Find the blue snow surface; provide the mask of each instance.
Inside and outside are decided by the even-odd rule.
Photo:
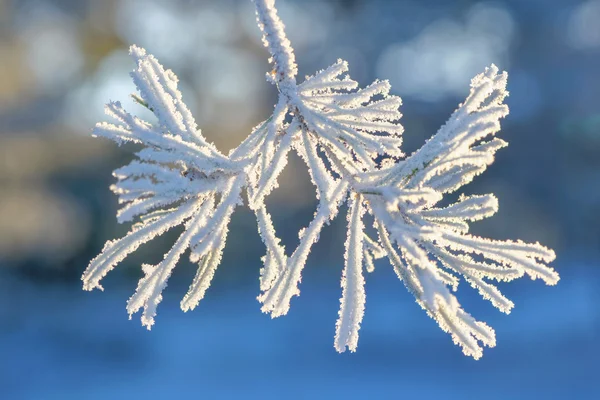
[[[563,279],[555,288],[525,279],[500,286],[517,304],[510,317],[500,313],[462,282],[458,296],[467,310],[496,329],[498,347],[485,350],[481,361],[468,359],[418,306],[389,269],[381,267],[368,277],[366,312],[357,353],[336,354],[332,345],[340,291],[338,275],[311,280],[315,272],[306,272],[299,297],[293,299],[290,314],[274,320],[259,311],[256,287],[212,288],[195,312],[183,313],[177,307],[185,287],[167,287],[164,302],[159,306],[157,323],[150,333],[140,325],[139,315],[128,321],[124,304],[134,288],[107,287],[105,292],[83,292],[74,285],[39,286],[4,274],[0,290],[0,399],[378,399],[598,399],[600,395],[600,278],[596,268],[576,264],[559,267]]]

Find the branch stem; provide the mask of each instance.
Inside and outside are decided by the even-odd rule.
[[[275,0],[253,0],[255,6],[258,24],[263,34],[263,43],[268,49],[272,57],[271,60],[274,65],[274,79],[279,87],[281,92],[285,92],[287,88],[295,88],[296,84],[297,66],[295,60],[295,56],[290,42],[285,33],[285,27],[278,15],[275,6]]]

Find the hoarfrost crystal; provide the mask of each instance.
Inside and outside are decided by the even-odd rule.
[[[191,261],[198,264],[198,271],[180,306],[185,311],[194,309],[207,292],[225,246],[230,217],[246,191],[249,207],[254,211],[266,251],[260,277],[262,311],[275,317],[287,314],[292,297],[300,294],[298,287],[305,262],[323,227],[336,217],[343,202],[348,202],[347,229],[341,303],[334,344],[337,351],[356,351],[365,305],[365,272],[374,272],[376,259],[387,257],[398,277],[421,306],[466,354],[477,359],[482,355],[482,345],[495,346],[494,330],[465,312],[452,292],[457,290],[460,276],[502,312],[509,313],[514,305],[489,280],[510,281],[526,274],[554,285],[560,277],[548,264],[556,257],[552,251],[536,243],[490,240],[468,234],[469,222],[489,217],[499,209],[495,195],[461,196],[457,202],[445,207],[436,206],[444,196],[468,183],[494,161],[495,152],[508,144],[495,136],[509,110],[505,104],[507,75],[492,65],[471,81],[471,92],[446,123],[422,148],[404,159],[401,150],[400,98],[389,94],[389,82],[380,80],[362,89],[347,75],[348,65],[342,60],[297,84],[295,56],[272,0],[254,0],[258,23],[274,67],[266,78],[278,88],[279,98],[272,116],[257,126],[241,145],[225,156],[203,137],[177,88],[177,77],[141,48],[131,46],[131,54],[137,66],[131,75],[140,93],[133,98],[154,113],[158,123],[152,124],[128,114],[118,102],[107,104],[106,111],[117,123],[98,123],[92,134],[117,141],[143,144],[135,161],[113,172],[118,181],[112,188],[123,205],[117,216],[120,223],[139,219],[124,238],[107,242],[101,254],[92,261],[82,277],[86,291],[100,287],[100,280],[117,264],[144,243],[181,224],[185,229],[158,265],[142,265],[144,275],[126,308],[131,315],[142,309],[142,322],[150,330],[167,281],[181,256],[189,249]],[[307,165],[320,204],[310,224],[299,233],[300,242],[291,255],[287,255],[275,231],[264,201],[272,191],[291,151],[298,153]],[[368,234],[365,221],[373,221],[374,230]]]

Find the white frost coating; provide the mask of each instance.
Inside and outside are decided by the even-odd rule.
[[[295,77],[297,73],[297,66],[295,60],[295,56],[290,42],[285,35],[284,26],[279,17],[275,5],[275,0],[254,0],[258,24],[263,34],[263,42],[270,52],[274,66],[274,80],[281,85],[295,87]]]
[[[99,123],[94,130],[94,135],[106,137],[118,142],[129,141],[147,146],[136,154],[139,159],[113,172],[118,182],[110,187],[119,197],[119,202],[122,206],[117,215],[119,223],[141,218],[130,233],[120,240],[107,242],[102,253],[91,262],[82,278],[86,290],[101,287],[99,282],[115,265],[140,246],[174,227],[185,223],[185,229],[163,261],[155,266],[143,265],[145,277],[140,280],[136,293],[130,298],[127,308],[130,315],[143,307],[142,324],[151,327],[167,281],[182,254],[191,247],[191,261],[200,261],[199,272],[186,298],[192,299],[186,303],[197,303],[204,293],[220,258],[225,242],[229,220],[236,206],[241,203],[240,194],[247,178],[243,172],[247,164],[223,155],[204,139],[197,127],[176,86],[177,78],[171,71],[165,71],[153,56],[146,54],[145,50],[133,46],[130,51],[138,67],[131,74],[140,93],[138,102],[152,110],[158,119],[156,125],[141,120],[126,112],[119,103],[107,104],[107,114],[115,119],[118,124]],[[167,206],[176,208],[165,210]],[[213,207],[218,198],[218,205]]]
[[[313,138],[309,132],[305,129],[302,133],[302,147],[298,146],[297,151],[298,153],[307,165],[312,183],[314,184],[317,190],[317,198],[321,201],[320,205],[327,204],[326,202],[331,196],[337,181],[331,176],[322,159],[318,156],[317,147],[317,140]]]
[[[164,69],[152,55],[146,55],[145,50],[136,46],[131,46],[130,52],[139,67],[131,73],[134,82],[140,91],[141,97],[155,114],[159,120],[160,124],[173,134],[178,135],[187,140],[194,141],[201,146],[210,149],[213,154],[222,157],[212,144],[208,144],[199,131],[195,121],[186,105],[183,103],[181,94],[177,88],[178,79],[172,71]]]
[[[292,255],[288,258],[286,266],[282,272],[276,279],[270,288],[257,298],[263,303],[262,312],[270,312],[272,317],[278,317],[284,315],[289,311],[291,298],[300,294],[298,287],[301,278],[301,274],[311,249],[318,239],[321,231],[325,224],[335,217],[339,207],[346,197],[348,186],[345,181],[340,181],[332,192],[331,197],[326,200],[327,206],[319,205],[314,218],[302,234],[300,243]],[[336,205],[336,207],[329,207],[329,205]]]
[[[494,153],[508,143],[496,138],[490,138],[489,142],[478,143],[500,130],[499,120],[508,114],[508,107],[502,103],[508,93],[506,89],[507,73],[499,74],[496,66],[492,65],[471,81],[471,92],[467,99],[452,115],[445,125],[420,149],[412,155],[403,163],[391,168],[388,174],[380,183],[398,182],[402,180],[401,184],[410,188],[427,187],[444,193],[453,191],[468,183],[477,175],[483,172],[494,160]]]
[[[264,203],[260,208],[255,211],[257,217],[259,233],[267,249],[267,253],[263,260],[264,266],[261,270],[260,285],[260,291],[266,291],[271,288],[273,283],[286,266],[287,260],[284,247],[280,245],[280,240],[275,236],[275,231],[271,217],[266,210]]]
[[[205,201],[203,205],[199,207],[197,215],[189,222],[186,225],[184,233],[182,234],[171,249],[165,256],[163,261],[156,266],[150,265],[143,265],[143,270],[146,276],[140,280],[136,292],[129,300],[127,306],[127,310],[131,318],[132,314],[136,313],[140,308],[145,307],[141,319],[143,325],[150,329],[154,322],[154,318],[156,314],[156,308],[162,299],[162,291],[167,286],[167,281],[181,256],[189,246],[192,237],[206,222],[207,214],[212,204],[212,201]]]
[[[355,90],[359,84],[346,76],[339,78],[349,70],[346,61],[339,60],[336,64],[314,75],[298,86],[298,95],[291,102],[299,112],[307,129],[315,133],[324,144],[337,153],[338,158],[345,163],[358,163],[362,169],[375,167],[374,156],[379,155],[398,157],[402,155],[400,149],[403,127],[396,122],[402,117],[398,109],[402,102],[399,97],[389,95],[390,83],[377,81],[365,89]],[[374,100],[378,95],[382,99]]]
[[[358,333],[364,313],[366,298],[364,285],[365,281],[363,275],[363,253],[365,236],[363,231],[364,227],[362,220],[365,211],[362,204],[363,200],[359,194],[355,199],[351,200],[349,208],[348,225],[348,234],[345,246],[345,266],[341,280],[342,294],[341,305],[339,313],[339,318],[336,324],[336,332],[334,346],[338,352],[343,352],[348,348],[351,352],[355,352],[358,344]]]
[[[287,164],[288,154],[291,149],[293,139],[296,133],[297,124],[293,123],[285,132],[282,139],[275,145],[277,141],[276,132],[271,133],[270,128],[267,136],[264,140],[261,161],[261,168],[259,181],[257,182],[255,191],[251,201],[250,208],[256,208],[263,204],[266,197],[273,190],[277,187],[277,178],[283,170]],[[279,120],[274,118],[273,123],[277,123],[282,124],[283,117]]]
[[[259,25],[274,68],[268,79],[277,86],[279,97],[272,115],[254,128],[248,137],[226,157],[202,136],[177,87],[177,77],[143,49],[133,46],[130,52],[137,66],[131,75],[140,93],[133,98],[157,116],[155,125],[128,114],[117,101],[106,105],[106,111],[117,123],[97,123],[92,135],[143,145],[135,160],[113,172],[117,182],[110,188],[119,198],[118,222],[136,221],[130,233],[121,239],[107,242],[101,254],[92,260],[82,278],[86,290],[101,288],[100,281],[112,268],[140,246],[172,228],[184,224],[184,230],[158,266],[143,265],[144,275],[126,308],[131,315],[143,308],[142,324],[151,328],[167,281],[184,252],[190,249],[190,260],[198,264],[197,273],[181,303],[182,311],[193,310],[206,294],[224,252],[231,217],[245,190],[250,208],[256,215],[258,230],[266,248],[260,280],[262,311],[276,317],[287,314],[292,298],[300,294],[299,285],[307,259],[324,226],[336,217],[343,202],[350,198],[344,269],[341,282],[342,294],[334,344],[337,351],[356,351],[365,305],[365,272],[374,272],[376,260],[387,256],[397,276],[421,306],[469,357],[480,358],[483,346],[495,346],[494,330],[465,312],[452,292],[457,290],[461,277],[502,312],[509,313],[515,305],[498,290],[493,281],[510,281],[526,275],[554,285],[560,277],[548,264],[555,258],[554,252],[537,243],[491,240],[469,234],[469,223],[492,216],[498,209],[498,201],[493,194],[464,196],[446,207],[438,206],[443,197],[470,182],[493,162],[496,151],[508,144],[494,135],[500,130],[500,120],[509,113],[505,104],[507,75],[493,65],[472,80],[470,94],[441,129],[416,152],[402,160],[400,98],[391,95],[388,81],[377,81],[362,89],[347,74],[349,65],[342,60],[297,84],[297,68],[294,53],[272,0],[253,0]],[[312,222],[299,232],[300,243],[288,257],[264,203],[274,188],[292,150],[305,161],[319,203]],[[363,222],[367,212],[375,225],[376,237],[368,235]]]
[[[153,239],[175,226],[179,225],[191,216],[196,211],[195,202],[191,201],[175,209],[171,210],[158,219],[143,223],[137,226],[129,233],[124,237],[118,240],[107,242],[104,247],[102,253],[92,260],[82,277],[84,284],[84,290],[90,290],[96,288],[103,289],[99,283],[102,278],[129,254],[133,252],[141,245]]]

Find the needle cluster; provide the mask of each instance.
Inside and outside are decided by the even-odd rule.
[[[130,51],[137,68],[130,74],[140,94],[133,97],[156,115],[157,122],[149,123],[127,113],[117,101],[106,106],[106,112],[116,123],[98,123],[92,134],[121,142],[134,142],[143,146],[131,163],[113,172],[118,182],[111,187],[122,205],[117,216],[119,222],[136,221],[126,237],[107,242],[101,254],[92,261],[82,277],[86,291],[100,287],[100,280],[136,248],[180,224],[185,229],[158,265],[143,265],[144,276],[126,306],[130,315],[142,310],[142,322],[150,330],[167,281],[181,256],[189,249],[191,261],[198,264],[197,273],[180,305],[185,312],[196,307],[208,289],[225,247],[230,218],[245,193],[248,205],[255,214],[259,233],[267,249],[260,277],[262,311],[276,317],[287,314],[292,298],[298,295],[302,271],[323,227],[336,217],[345,201],[348,205],[345,263],[341,279],[342,295],[334,345],[339,352],[356,350],[365,306],[365,274],[375,271],[375,259],[387,258],[395,272],[418,303],[467,355],[477,358],[482,356],[482,345],[495,346],[495,331],[463,310],[454,294],[461,277],[502,312],[509,313],[514,304],[496,288],[493,281],[508,281],[527,275],[555,285],[560,277],[548,264],[555,258],[553,251],[539,244],[485,239],[469,234],[469,223],[492,216],[499,208],[495,195],[461,196],[457,202],[443,207],[438,205],[444,196],[464,186],[493,162],[496,151],[508,144],[494,135],[500,130],[500,120],[509,113],[505,103],[507,76],[493,65],[472,80],[470,94],[445,123],[419,150],[406,157],[402,152],[401,98],[391,95],[388,81],[377,81],[362,89],[348,75],[348,64],[342,60],[298,83],[295,56],[272,0],[254,0],[258,23],[274,67],[266,78],[278,88],[279,98],[272,115],[256,127],[238,147],[225,156],[204,138],[177,88],[177,76],[140,48],[132,46]],[[289,254],[280,243],[265,204],[287,162],[289,152],[297,152],[307,165],[319,203],[313,219],[299,234],[300,244]],[[367,219],[375,229],[366,230]]]

